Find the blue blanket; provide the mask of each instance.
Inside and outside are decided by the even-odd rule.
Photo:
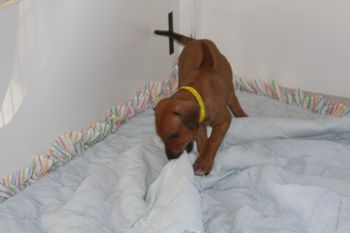
[[[245,118],[234,118],[230,128],[218,152],[213,170],[208,177],[198,177],[193,175],[192,165],[197,155],[196,151],[189,154],[185,153],[178,159],[170,162],[166,159],[162,142],[155,134],[153,110],[149,110],[135,117],[124,125],[114,134],[89,149],[80,157],[35,183],[0,205],[0,232],[84,233],[88,232],[153,233],[199,232],[216,233],[232,232],[259,233],[350,233],[350,114],[341,118],[329,117],[312,113],[297,107],[282,104],[261,96],[238,92],[238,96],[244,108],[251,117]]]

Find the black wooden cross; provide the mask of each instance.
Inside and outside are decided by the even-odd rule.
[[[169,12],[171,13],[168,13],[168,30],[171,34],[173,31],[173,12]],[[169,37],[169,53],[170,55],[174,53],[174,39]]]

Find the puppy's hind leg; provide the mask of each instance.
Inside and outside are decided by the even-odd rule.
[[[240,104],[237,97],[236,96],[233,87],[232,87],[228,101],[227,105],[235,117],[246,117],[249,116],[245,113]]]

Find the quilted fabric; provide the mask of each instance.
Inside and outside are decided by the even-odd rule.
[[[163,145],[155,133],[153,111],[149,110],[136,116],[121,126],[117,132],[108,136],[102,141],[89,148],[65,166],[49,174],[1,204],[0,205],[0,232],[41,232],[54,233],[73,232],[150,232],[154,233],[197,232],[215,233],[219,232],[304,233],[350,233],[350,114],[339,117],[331,117],[310,112],[298,107],[277,102],[265,97],[242,92],[237,92],[239,99],[250,117],[246,118],[234,118],[230,128],[218,152],[213,170],[208,177],[198,177],[193,175],[192,164],[197,155],[196,150],[189,154],[183,154],[179,159],[168,162],[165,155]]]

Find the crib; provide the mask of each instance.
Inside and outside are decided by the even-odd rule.
[[[249,10],[254,9],[265,23],[271,20],[265,13],[270,12],[286,21],[290,15],[284,16],[276,12],[293,6],[291,12],[310,13],[315,17],[320,15],[313,9],[306,7],[301,10],[299,2],[285,6],[271,0],[270,8],[257,2],[252,6],[242,1],[211,3],[200,1],[156,1],[160,9],[154,10],[148,3],[127,1],[91,2],[61,0],[11,1],[0,2],[0,29],[6,33],[6,39],[0,39],[1,76],[0,95],[3,102],[0,109],[1,168],[0,191],[0,232],[43,232],[47,233],[110,232],[190,233],[249,232],[269,233],[276,232],[350,233],[350,110],[345,86],[348,81],[337,78],[346,71],[339,68],[343,64],[336,64],[327,60],[328,64],[338,68],[333,80],[322,83],[312,78],[305,80],[302,72],[292,80],[286,80],[297,73],[281,74],[277,68],[272,69],[268,62],[277,64],[287,72],[289,68],[275,57],[280,51],[272,53],[260,64],[263,48],[279,50],[266,41],[249,50],[245,40],[243,26],[248,27],[252,21],[248,20]],[[208,176],[195,176],[192,165],[198,155],[198,151],[184,152],[178,159],[169,161],[165,156],[164,145],[155,132],[153,108],[160,99],[168,97],[178,90],[178,69],[176,63],[180,48],[175,48],[175,55],[168,56],[168,40],[152,35],[153,29],[168,27],[166,20],[170,16],[181,19],[174,29],[197,36],[211,36],[225,51],[234,68],[234,81],[237,97],[249,117],[232,119],[231,125],[217,153],[213,169]],[[229,28],[224,32],[217,29],[223,23],[221,18],[229,19],[232,15],[237,20],[232,25],[240,29],[242,38],[231,36]],[[257,56],[248,67],[245,56],[255,49]],[[314,51],[304,54],[315,58],[318,53]],[[320,3],[319,10],[328,8],[328,4]],[[278,43],[282,43],[285,37],[279,33]],[[292,62],[293,55],[288,49],[290,57],[285,62]],[[255,35],[259,41],[265,34]],[[338,88],[333,89],[332,83],[338,83]],[[259,79],[259,75],[274,79]],[[346,97],[334,99],[330,95]],[[280,27],[276,22],[271,29]],[[312,42],[321,47],[322,42]],[[230,38],[232,43],[225,43]]]

